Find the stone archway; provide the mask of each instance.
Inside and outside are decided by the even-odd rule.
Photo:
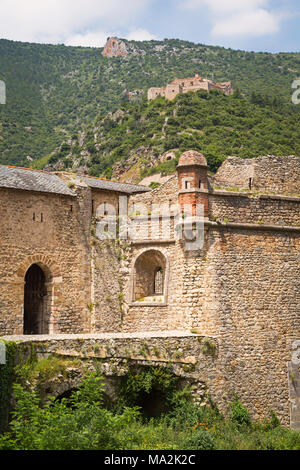
[[[24,294],[24,310],[23,333],[25,334],[49,334],[49,312],[47,308],[47,300],[46,277],[44,271],[36,264],[32,264],[26,273],[25,277]]]
[[[16,282],[20,284],[21,291],[20,291],[23,315],[22,322],[22,329],[18,334],[51,334],[55,333],[57,329],[56,325],[59,312],[59,307],[56,301],[61,295],[61,288],[62,278],[61,271],[57,263],[47,256],[43,255],[29,256],[18,268]]]

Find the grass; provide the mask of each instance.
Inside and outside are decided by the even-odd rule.
[[[273,429],[266,430],[262,424],[258,424],[254,425],[250,428],[240,428],[230,421],[223,420],[216,424],[200,423],[197,425],[192,425],[187,422],[185,426],[180,430],[166,423],[166,419],[162,418],[161,420],[153,419],[146,423],[139,421],[135,421],[126,428],[126,450],[178,450],[187,449],[192,450],[197,449],[197,440],[199,436],[208,436],[207,441],[212,442],[214,450],[300,450],[300,433],[280,427]],[[121,438],[121,434],[117,437]]]

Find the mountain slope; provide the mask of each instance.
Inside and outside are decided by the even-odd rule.
[[[275,98],[270,99],[253,93],[250,98],[236,92],[230,97],[219,91],[200,91],[179,95],[172,102],[160,97],[148,103],[145,99],[141,104],[127,104],[113,114],[99,116],[92,126],[88,126],[84,133],[74,136],[58,148],[46,162],[42,159],[40,168],[47,162],[49,169],[63,169],[70,168],[81,171],[88,171],[90,175],[123,178],[128,180],[137,181],[156,172],[169,173],[174,171],[181,152],[192,149],[205,153],[211,171],[215,171],[228,156],[238,156],[242,158],[249,158],[265,155],[300,155],[300,141],[299,110],[297,106],[288,105]]]
[[[5,81],[7,88],[7,105],[0,105],[0,163],[24,165],[29,163],[26,159],[27,155],[35,159],[51,153],[60,142],[93,122],[97,115],[116,110],[127,99],[124,91],[140,90],[144,92],[151,86],[163,86],[175,78],[190,76],[198,72],[204,77],[213,78],[217,81],[231,80],[236,87],[248,96],[254,91],[280,97],[287,103],[291,98],[291,82],[300,75],[300,54],[296,53],[271,54],[263,53],[253,53],[196,44],[178,40],[135,42],[123,41],[136,53],[120,58],[110,58],[101,56],[102,49],[33,44],[0,40],[0,80]]]

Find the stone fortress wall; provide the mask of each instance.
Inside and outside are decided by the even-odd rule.
[[[255,193],[272,194],[284,196],[294,196],[299,197],[300,165],[300,159],[295,156],[283,157],[267,156],[251,159],[241,159],[237,157],[228,157],[222,165],[213,179],[215,188],[219,186],[225,188],[235,187],[242,189],[250,190]]]
[[[195,76],[191,78],[177,79],[173,80],[171,83],[166,85],[166,87],[151,87],[148,91],[148,100],[152,100],[159,96],[165,97],[166,99],[171,100],[175,98],[178,94],[182,93],[186,93],[191,91],[195,92],[201,89],[208,91],[214,89],[223,91],[227,95],[233,94],[233,88],[231,82],[224,82],[219,84],[214,82],[214,81],[203,78],[198,74],[195,74]]]
[[[23,334],[24,300],[24,283],[25,275],[29,267],[34,264],[38,264],[45,273],[47,294],[44,298],[44,313],[49,332],[88,332],[90,328],[88,311],[87,306],[89,302],[91,281],[90,272],[89,228],[80,207],[83,203],[85,213],[89,204],[88,198],[82,198],[79,192],[77,197],[0,188],[0,195],[0,234],[1,246],[0,269],[1,274],[0,293],[0,303],[1,307],[0,326],[1,334]]]
[[[289,424],[290,414],[289,393],[295,393],[286,367],[291,360],[293,343],[300,337],[300,291],[299,287],[300,263],[300,200],[299,196],[300,179],[297,175],[299,160],[295,157],[280,158],[264,157],[239,165],[238,160],[234,171],[231,159],[230,166],[235,179],[225,172],[228,162],[224,163],[215,177],[208,177],[208,193],[203,190],[203,195],[208,198],[208,215],[205,225],[205,236],[203,248],[194,252],[186,252],[184,241],[176,240],[154,245],[168,256],[172,276],[168,284],[168,308],[148,305],[133,306],[129,304],[123,328],[127,331],[143,328],[156,329],[159,324],[164,328],[177,328],[196,331],[216,337],[220,342],[219,357],[224,371],[224,394],[235,389],[249,406],[256,418],[263,416],[267,409],[274,409],[283,422]],[[177,203],[171,195],[180,192],[177,176],[172,178],[151,193],[138,195],[131,198],[131,202],[144,202],[150,210],[152,204]],[[133,244],[129,273],[134,270],[134,261],[143,251],[154,247],[153,240],[146,244]],[[127,290],[132,288],[132,277],[128,276]],[[238,176],[239,167],[248,169]],[[254,187],[249,189],[249,177]],[[264,182],[267,188],[264,192]]]
[[[284,425],[300,426],[297,411],[291,412],[290,397],[298,394],[290,375],[292,353],[295,341],[300,339],[300,258],[300,197],[299,159],[295,157],[264,157],[242,162],[233,158],[226,160],[214,177],[208,176],[205,158],[192,150],[181,157],[178,168],[179,178],[172,176],[160,187],[152,191],[128,195],[129,213],[139,203],[145,203],[150,216],[155,204],[183,206],[188,197],[193,204],[202,203],[207,207],[204,223],[204,244],[196,249],[187,251],[187,240],[174,237],[177,218],[171,218],[172,230],[167,236],[160,216],[159,238],[152,233],[128,240],[97,240],[95,225],[107,215],[97,213],[98,204],[112,202],[117,209],[121,189],[94,189],[74,176],[61,175],[62,179],[72,185],[74,195],[50,194],[6,188],[1,189],[1,234],[1,334],[22,334],[25,273],[31,264],[38,263],[46,273],[48,290],[46,310],[50,316],[48,333],[115,333],[138,334],[144,331],[153,332],[191,331],[214,338],[218,347],[216,361],[223,399],[211,389],[209,393],[220,402],[221,409],[226,409],[226,403],[236,391],[255,418],[262,418],[270,409],[274,410]],[[142,225],[150,225],[146,217]]]

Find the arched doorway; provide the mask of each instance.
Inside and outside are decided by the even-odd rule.
[[[46,280],[44,272],[37,264],[33,264],[26,273],[25,277],[24,300],[24,334],[48,334],[47,307],[47,300]]]

